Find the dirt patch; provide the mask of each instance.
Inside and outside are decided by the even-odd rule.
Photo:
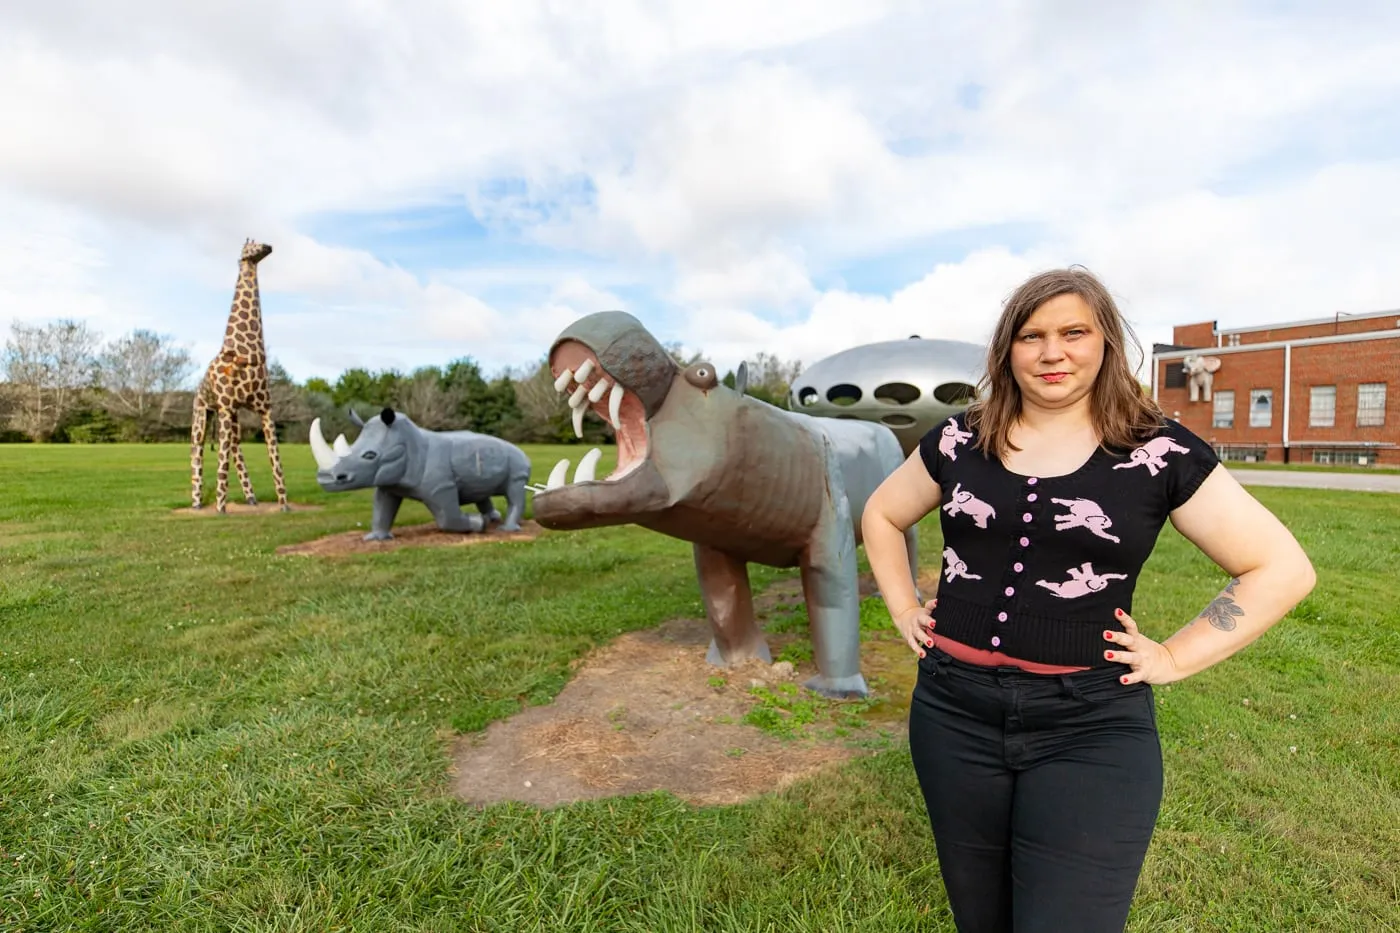
[[[220,516],[213,503],[208,503],[198,510],[188,507],[172,509],[172,514],[189,515],[198,517],[226,517],[230,515],[269,514],[280,514],[281,508],[275,500],[270,502],[262,501],[255,505],[249,505],[245,502],[230,501],[226,504],[227,514]],[[288,503],[290,512],[320,511],[323,506]]]
[[[394,527],[392,540],[363,541],[368,529],[360,528],[353,531],[334,534],[310,541],[278,547],[276,553],[280,555],[336,556],[353,554],[376,553],[410,547],[455,547],[504,542],[534,540],[544,530],[536,522],[526,520],[518,532],[502,532],[498,523],[493,523],[486,531],[478,533],[459,533],[442,531],[432,522],[410,526]]]
[[[745,715],[763,701],[749,690],[760,683],[770,695],[801,704],[815,699],[826,716],[864,701],[828,702],[796,687],[815,671],[809,664],[749,662],[723,671],[704,661],[711,634],[705,620],[671,620],[653,630],[627,633],[582,661],[568,684],[551,704],[527,709],[480,732],[458,738],[454,751],[454,791],[461,799],[481,805],[510,800],[548,807],[583,799],[665,790],[694,805],[730,805],[781,788],[836,764],[899,742],[902,724],[865,725],[848,721],[845,729],[819,729],[816,736],[785,738],[743,722]],[[784,639],[773,635],[769,645],[776,656]]]

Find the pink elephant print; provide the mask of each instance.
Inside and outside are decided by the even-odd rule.
[[[951,583],[957,577],[972,580],[982,579],[981,575],[972,574],[968,573],[968,566],[951,547],[945,547],[943,554],[945,562],[944,570],[946,581]]]
[[[1085,528],[1095,535],[1119,544],[1121,538],[1106,531],[1112,525],[1112,521],[1094,501],[1083,498],[1070,499],[1052,498],[1052,502],[1067,507],[1069,513],[1052,516],[1056,523],[1055,530],[1062,531],[1080,527]]]
[[[972,437],[972,432],[959,430],[955,421],[950,419],[942,431],[938,446],[939,451],[950,460],[957,460],[956,447],[960,444],[964,443]]]
[[[995,517],[996,513],[992,506],[986,502],[976,498],[974,494],[961,488],[960,483],[956,483],[952,491],[949,502],[942,507],[951,516],[955,516],[961,513],[965,513],[971,516],[978,528],[988,528],[987,520]]]
[[[1050,582],[1039,579],[1036,584],[1050,590],[1061,598],[1070,599],[1087,595],[1104,590],[1109,581],[1127,579],[1127,575],[1115,573],[1098,574],[1094,572],[1091,562],[1086,562],[1077,568],[1070,568],[1067,572],[1070,579],[1062,582]]]
[[[1165,469],[1167,465],[1163,457],[1169,453],[1190,453],[1189,448],[1179,445],[1168,437],[1158,436],[1130,452],[1129,463],[1116,464],[1113,469],[1122,469],[1145,465],[1152,476],[1156,476],[1160,470]]]

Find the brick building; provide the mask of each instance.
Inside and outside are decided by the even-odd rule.
[[[1151,390],[1164,412],[1213,445],[1225,460],[1400,466],[1400,401],[1395,390],[1400,381],[1400,311],[1332,315],[1332,317],[1220,331],[1212,321],[1174,327],[1173,344],[1153,344]],[[1201,356],[1212,367],[1210,401],[1201,384],[1194,402],[1184,360]]]

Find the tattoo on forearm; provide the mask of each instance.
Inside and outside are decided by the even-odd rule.
[[[1244,610],[1238,606],[1233,597],[1235,587],[1240,582],[1238,578],[1233,578],[1220,594],[1200,613],[1211,625],[1219,630],[1227,632],[1233,631],[1236,627],[1236,618],[1244,616]]]

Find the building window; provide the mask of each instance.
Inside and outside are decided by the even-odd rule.
[[[1385,423],[1386,383],[1363,383],[1358,386],[1357,421],[1357,426],[1383,426]]]
[[[1216,447],[1217,456],[1223,461],[1258,462],[1265,462],[1268,449],[1261,447],[1226,445]]]
[[[1272,389],[1251,389],[1250,394],[1249,427],[1270,427],[1272,422]]]
[[[1240,345],[1240,335],[1236,334],[1230,334],[1227,346],[1236,347]]]
[[[1375,464],[1375,454],[1371,450],[1363,449],[1314,449],[1312,453],[1313,464],[1342,465],[1356,465],[1365,466]]]
[[[1314,427],[1332,427],[1335,423],[1336,386],[1311,386],[1310,391],[1310,403],[1309,426]]]
[[[1232,428],[1234,417],[1234,390],[1222,390],[1213,392],[1213,411],[1212,428]]]

